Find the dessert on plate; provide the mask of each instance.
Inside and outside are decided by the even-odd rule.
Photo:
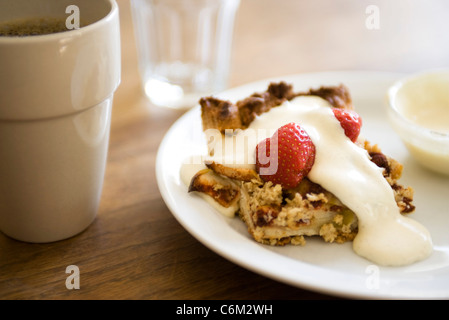
[[[376,263],[384,265],[403,265],[424,259],[432,250],[430,235],[424,227],[406,216],[414,211],[412,187],[403,186],[399,181],[403,166],[398,162],[382,152],[380,148],[360,136],[362,120],[355,110],[348,90],[344,85],[323,87],[302,92],[295,92],[290,84],[281,82],[270,84],[265,92],[257,92],[235,103],[213,97],[205,97],[200,100],[202,123],[209,151],[198,170],[191,174],[188,191],[199,194],[221,212],[230,217],[239,216],[246,225],[251,236],[260,243],[272,245],[304,245],[309,236],[321,237],[324,241],[341,243],[352,241],[355,252]]]

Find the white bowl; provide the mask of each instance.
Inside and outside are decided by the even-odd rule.
[[[401,138],[412,156],[421,164],[427,168],[439,173],[449,175],[449,70],[440,70],[422,73],[408,77],[397,82],[389,89],[388,94],[389,105],[388,112],[389,119],[394,129]]]

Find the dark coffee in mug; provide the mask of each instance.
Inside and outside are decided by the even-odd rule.
[[[40,35],[63,32],[69,30],[66,26],[66,19],[60,18],[45,18],[42,17],[38,18],[34,18],[22,19],[13,21],[5,22],[0,23],[0,36],[21,37],[25,36]]]

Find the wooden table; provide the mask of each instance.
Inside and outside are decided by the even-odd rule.
[[[115,96],[110,142],[110,147],[101,205],[97,218],[86,231],[68,240],[47,244],[26,244],[0,235],[0,299],[331,299],[338,298],[285,285],[246,270],[212,252],[190,235],[174,218],[161,198],[155,178],[155,159],[159,144],[165,133],[182,112],[158,108],[150,104],[142,94],[138,74],[133,29],[128,0],[119,0],[121,20],[122,54],[122,82]],[[428,1],[407,6],[407,1],[347,1],[242,0],[236,21],[230,87],[270,77],[299,73],[335,70],[371,70],[413,72],[436,67],[448,67],[449,45],[447,36],[449,3],[443,0]],[[66,268],[70,265],[77,265],[80,271],[80,290],[66,289]],[[367,7],[374,2],[380,18],[377,25],[368,20],[373,12]]]

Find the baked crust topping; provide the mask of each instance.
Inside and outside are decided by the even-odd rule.
[[[246,129],[256,116],[269,111],[270,109],[280,105],[284,102],[299,96],[318,96],[329,102],[333,107],[338,108],[353,109],[352,102],[348,89],[343,85],[328,87],[321,87],[317,89],[311,89],[307,92],[294,93],[292,85],[282,82],[277,83],[271,83],[266,91],[261,93],[255,93],[248,97],[235,103],[213,97],[205,97],[200,99],[201,112],[203,125],[203,130],[212,129],[218,129],[224,134],[226,129]]]

